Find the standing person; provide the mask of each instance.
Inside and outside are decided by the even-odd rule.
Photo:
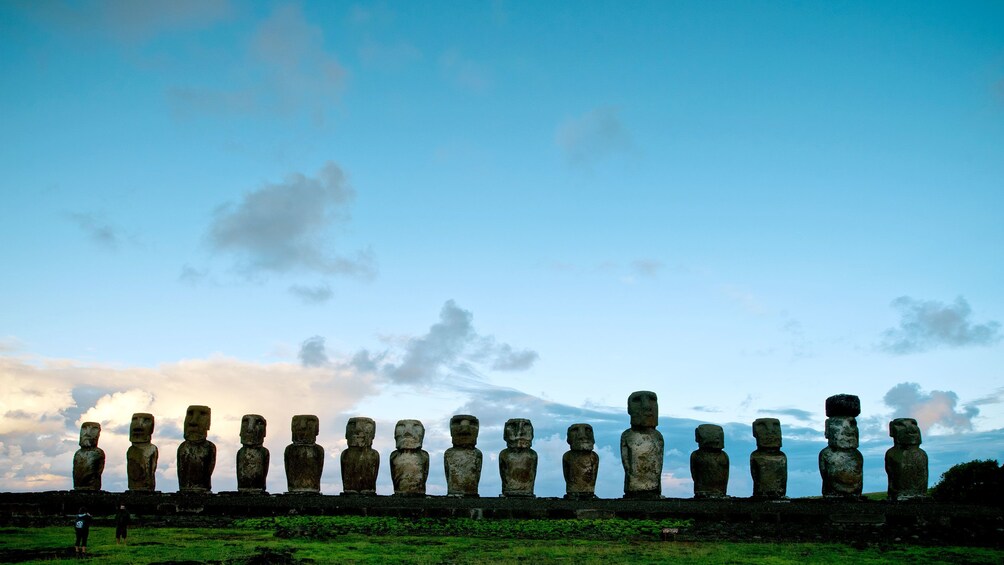
[[[75,519],[74,526],[76,536],[75,543],[75,553],[79,556],[85,555],[90,523],[91,523],[92,517],[87,511],[85,507],[80,507],[79,512]]]
[[[122,543],[123,544],[127,544],[127,527],[130,521],[131,516],[124,505],[120,505],[119,509],[116,515],[116,544]]]

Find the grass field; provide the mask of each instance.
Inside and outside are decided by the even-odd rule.
[[[644,521],[610,520],[600,521],[568,520],[569,525],[554,525],[556,521],[498,520],[477,522],[490,524],[495,535],[416,535],[407,532],[426,531],[433,522],[413,528],[416,521],[390,518],[329,517],[317,519],[273,520],[249,520],[231,528],[132,528],[128,545],[116,546],[113,527],[98,525],[92,528],[88,548],[91,562],[115,564],[154,563],[219,563],[224,564],[293,563],[478,563],[551,562],[599,563],[763,563],[767,564],[846,563],[1002,563],[1001,552],[989,548],[922,547],[900,544],[856,548],[840,544],[798,543],[794,544],[660,541],[656,533],[643,531],[661,525]],[[0,529],[0,562],[43,563],[81,562],[72,553],[73,531],[68,527],[10,528]],[[276,525],[287,528],[277,536]],[[461,523],[458,527],[461,531],[469,526]]]

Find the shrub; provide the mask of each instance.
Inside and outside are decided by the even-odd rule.
[[[944,473],[939,481],[933,488],[931,494],[937,501],[950,502],[990,504],[1001,505],[1004,501],[1004,467],[999,466],[997,460],[976,460],[968,462],[957,464]]]

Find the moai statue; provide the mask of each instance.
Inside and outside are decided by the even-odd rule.
[[[376,481],[378,476],[380,455],[372,446],[375,436],[375,423],[373,419],[362,417],[353,417],[348,420],[345,433],[348,447],[340,455],[341,471],[344,495],[376,495]]]
[[[419,420],[406,419],[398,421],[395,427],[396,450],[391,453],[389,460],[393,486],[395,495],[404,496],[424,496],[426,492],[426,483],[429,471],[429,454],[422,449],[425,431],[424,426]]]
[[[598,470],[599,456],[593,451],[595,443],[592,425],[581,423],[570,425],[567,431],[567,442],[570,448],[562,457],[562,465],[563,473],[566,484],[566,493],[564,498],[581,500],[588,499],[596,499],[595,488]]]
[[[701,424],[695,430],[695,440],[700,448],[692,452],[690,460],[691,471],[694,484],[694,498],[722,498],[726,497],[729,472],[729,457],[724,451],[724,432],[722,426],[711,424]]]
[[[159,455],[157,446],[151,443],[155,420],[153,415],[148,413],[134,413],[131,418],[130,431],[130,440],[131,444],[126,453],[127,465],[128,490],[132,492],[155,492],[156,480],[156,471]]]
[[[531,448],[533,437],[533,429],[531,421],[527,419],[511,419],[506,422],[504,429],[504,438],[508,446],[499,453],[499,464],[502,486],[502,497],[521,497],[530,498],[534,497],[534,487],[536,475],[538,458],[536,452]]]
[[[264,493],[266,489],[266,479],[269,468],[270,458],[269,450],[262,445],[266,434],[266,419],[254,413],[242,416],[240,438],[242,446],[237,453],[236,464],[238,491],[244,493]]]
[[[79,438],[80,449],[76,451],[73,460],[73,478],[74,490],[83,491],[101,491],[101,477],[105,464],[105,453],[97,446],[101,429],[100,424],[95,422],[84,422],[81,426]]]
[[[645,391],[636,391],[629,396],[627,409],[631,419],[631,427],[623,432],[620,440],[622,464],[625,472],[624,488],[625,498],[645,498],[656,499],[661,498],[661,480],[664,452],[664,440],[662,434],[655,428],[658,424],[658,400],[655,392]]]
[[[827,398],[826,409],[825,435],[829,445],[819,453],[819,465],[822,481],[822,496],[829,497],[859,498],[862,492],[863,480],[863,457],[857,448],[859,439],[855,417],[860,414],[860,402],[857,396],[842,394]]]
[[[292,417],[291,422],[292,443],[285,448],[284,459],[288,493],[295,494],[319,494],[324,461],[324,448],[316,444],[316,440],[319,430],[319,421],[316,415],[297,415]]]
[[[757,448],[750,456],[750,468],[753,481],[753,496],[757,498],[777,499],[786,497],[787,471],[787,457],[780,449],[782,445],[781,427],[778,419],[772,418],[759,418],[754,421],[752,426],[753,434],[756,440]]]
[[[888,477],[888,499],[896,501],[927,498],[928,478],[928,457],[925,451],[919,447],[921,443],[921,433],[916,420],[912,418],[898,418],[889,422],[889,432],[894,441],[894,446],[885,453],[885,466]]]
[[[188,407],[184,423],[184,441],[179,445],[177,453],[177,465],[179,484],[179,491],[185,493],[206,493],[211,492],[211,479],[216,461],[216,446],[206,438],[211,424],[211,409],[207,406],[193,405]]]
[[[481,475],[483,457],[482,453],[476,446],[479,429],[479,421],[476,417],[469,415],[454,415],[450,421],[450,430],[453,447],[446,449],[444,456],[444,465],[447,483],[447,495],[458,497],[479,497],[478,489]]]

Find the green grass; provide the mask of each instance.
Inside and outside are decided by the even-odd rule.
[[[540,539],[534,536],[553,536],[553,529],[543,524],[547,520],[484,520],[471,522],[493,524],[499,529],[495,534],[467,535],[419,535],[395,532],[431,527],[433,521],[388,518],[320,517],[306,519],[325,531],[326,539],[278,537],[263,521],[244,521],[241,527],[213,529],[203,528],[132,528],[129,546],[115,546],[113,527],[93,526],[88,547],[93,563],[123,564],[188,561],[241,565],[256,563],[485,563],[543,562],[606,563],[761,563],[765,564],[846,563],[1001,563],[1000,551],[988,548],[918,547],[900,544],[859,549],[840,544],[796,543],[663,542],[650,533],[624,536],[618,539],[596,539],[591,536],[632,527],[621,523],[628,520],[608,520],[609,530],[597,530],[592,520],[551,522],[581,522],[578,532],[572,525],[557,525],[563,532],[559,539]],[[80,563],[72,554],[73,531],[66,527],[8,528],[0,530],[0,561],[9,561],[15,552],[35,552],[35,559],[24,563]],[[279,519],[294,524],[299,518]],[[513,533],[500,535],[506,527]],[[370,526],[371,533],[359,533]],[[342,528],[346,533],[331,533]],[[457,528],[470,527],[462,522]],[[388,531],[381,535],[371,531]]]

